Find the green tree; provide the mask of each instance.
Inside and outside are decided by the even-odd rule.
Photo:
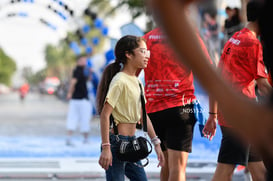
[[[56,76],[62,80],[64,80],[68,75],[71,70],[71,68],[74,64],[75,60],[75,56],[68,46],[64,41],[61,41],[58,46],[48,45],[47,46],[45,50],[46,68],[46,75],[49,76]]]
[[[67,37],[63,40],[61,40],[57,46],[49,45],[47,45],[45,49],[46,71],[46,76],[57,76],[61,81],[67,80],[70,76],[73,67],[74,67],[76,60],[76,56],[70,47],[69,48],[69,43],[73,41],[77,42],[80,46],[82,54],[85,54],[85,49],[86,47],[80,45],[80,40],[76,32],[68,32],[68,33]],[[95,46],[90,43],[89,43],[92,48],[92,54],[95,54],[102,51],[103,49],[104,44],[107,37],[105,37],[101,34],[101,30],[95,28],[91,28],[91,31],[82,35],[89,41],[91,41],[93,37],[98,37],[99,39],[99,44]],[[93,26],[93,22],[90,17],[86,16],[82,16],[87,25]]]
[[[106,14],[107,15],[114,15],[112,14],[116,12],[116,10],[120,10],[122,8],[127,7],[130,12],[132,16],[132,20],[138,17],[144,13],[146,12],[145,1],[143,0],[119,0],[119,2],[114,6],[111,5],[110,0],[92,0],[89,6],[92,9],[93,6],[97,6],[99,10],[103,10]]]
[[[80,38],[84,37],[88,40],[88,44],[92,47],[92,53],[90,56],[97,53],[101,53],[103,50],[104,44],[107,37],[102,34],[101,29],[94,28],[94,23],[92,18],[87,15],[83,15],[82,18],[83,22],[91,27],[91,30],[87,33],[83,33],[81,30],[82,27],[78,27],[78,30],[75,32],[67,32],[67,35],[65,39],[60,41],[58,45],[55,46],[51,45],[47,45],[45,49],[45,58],[46,62],[45,75],[48,76],[57,76],[61,81],[65,81],[69,78],[76,61],[76,56],[73,51],[69,46],[70,42],[77,42],[80,47],[82,54],[85,54],[86,50],[85,46],[81,45]],[[95,37],[99,38],[99,45],[93,45],[92,40]]]
[[[154,23],[153,23],[151,15],[147,9],[147,7],[145,3],[145,0],[119,0],[117,4],[115,5],[111,5],[110,0],[95,0],[91,1],[89,6],[92,10],[92,7],[96,6],[100,12],[102,12],[107,16],[111,16],[115,14],[116,12],[121,10],[125,8],[127,8],[131,15],[132,21],[134,21],[134,20],[142,15],[146,15],[147,16],[146,29],[145,31],[150,31],[153,27]]]
[[[14,60],[7,55],[6,55],[4,51],[0,48],[0,83],[3,83],[10,86],[12,77],[16,70],[16,64]]]
[[[44,80],[46,76],[45,71],[45,69],[43,69],[37,72],[33,72],[32,67],[28,66],[22,69],[22,75],[25,80],[27,80],[28,83],[32,85],[36,85],[40,82]]]

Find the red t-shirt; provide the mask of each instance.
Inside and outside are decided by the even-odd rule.
[[[146,105],[147,113],[155,112],[174,107],[181,106],[188,104],[195,100],[196,98],[194,94],[193,76],[192,71],[187,68],[177,61],[177,57],[166,41],[166,37],[162,34],[158,27],[144,35],[148,49],[151,53],[148,65],[144,70],[145,74],[145,93],[147,102]],[[202,47],[206,50],[205,45],[202,43]]]
[[[260,42],[252,32],[249,29],[245,28],[240,31],[234,34],[228,41],[225,45],[220,61],[218,66],[223,77],[230,82],[233,88],[248,97],[255,101],[256,96],[255,93],[255,80],[261,78],[267,78],[268,76],[264,65],[262,51],[262,47]],[[220,110],[218,116],[218,121],[220,125],[225,126],[229,126],[225,121]]]

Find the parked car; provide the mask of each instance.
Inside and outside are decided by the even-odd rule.
[[[46,77],[44,81],[40,84],[40,92],[43,94],[47,94],[51,95],[56,93],[57,90],[59,85],[60,85],[60,81],[58,77]]]
[[[4,84],[0,83],[0,94],[6,94],[10,92],[10,88]]]

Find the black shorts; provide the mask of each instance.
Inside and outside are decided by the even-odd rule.
[[[222,139],[220,148],[218,156],[218,161],[219,163],[232,164],[236,165],[237,164],[246,166],[249,162],[255,162],[262,161],[262,158],[253,147],[243,141],[236,135],[232,132],[232,128],[225,127],[221,126],[222,135]]]
[[[165,146],[166,144],[167,148],[179,151],[191,152],[192,151],[192,147],[193,131],[196,121],[195,117],[193,113],[193,104],[189,104],[191,105],[187,105],[178,107],[171,108],[153,113],[150,113],[149,116],[151,120],[156,133],[161,140],[164,144],[160,144],[163,151],[167,151]]]

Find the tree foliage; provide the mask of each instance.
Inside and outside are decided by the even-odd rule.
[[[71,70],[71,68],[74,64],[75,60],[75,56],[68,46],[63,40],[58,46],[48,45],[46,46],[45,53],[46,66],[45,73],[48,76],[56,76],[60,78],[62,80],[66,79],[69,74],[69,73]]]
[[[90,2],[90,7],[97,6],[99,10],[103,10],[107,15],[111,15],[116,12],[115,11],[125,7],[129,10],[132,16],[132,20],[138,17],[144,13],[146,12],[145,1],[143,0],[119,0],[117,4],[113,6],[111,6],[110,0],[94,0]]]
[[[6,55],[4,51],[0,48],[0,83],[3,83],[10,86],[12,77],[16,70],[16,64],[14,60],[7,55]]]
[[[67,37],[63,40],[60,41],[58,45],[55,46],[51,45],[47,45],[45,49],[45,53],[46,67],[45,72],[46,76],[57,76],[60,80],[65,81],[70,78],[71,71],[75,64],[76,60],[76,56],[72,49],[69,47],[69,43],[72,42],[77,42],[80,47],[82,54],[86,54],[85,46],[81,45],[80,40],[80,38],[77,32],[68,32]],[[82,17],[85,23],[91,27],[92,27],[90,31],[86,34],[82,33],[81,37],[82,36],[91,42],[94,37],[100,38],[99,39],[99,44],[97,45],[92,45],[90,42],[89,44],[92,48],[92,54],[95,54],[99,52],[103,49],[103,47],[106,37],[104,37],[99,29],[94,28],[93,21],[91,18],[86,15]],[[81,27],[79,27],[78,31],[80,31]]]
[[[92,7],[96,6],[101,13],[101,11],[107,16],[111,16],[117,12],[117,11],[121,11],[122,12],[126,7],[128,10],[129,13],[130,11],[132,21],[134,21],[134,20],[142,15],[147,15],[146,30],[147,31],[151,30],[153,25],[151,16],[147,9],[145,2],[145,0],[119,0],[117,4],[115,5],[111,5],[110,0],[92,0],[89,6]]]
[[[45,79],[46,75],[45,69],[43,69],[37,72],[33,72],[32,67],[28,66],[22,69],[22,75],[25,81],[26,80],[29,84],[33,85],[37,85],[37,84]]]

